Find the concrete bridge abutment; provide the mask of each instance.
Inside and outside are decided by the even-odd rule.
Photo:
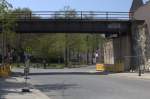
[[[107,39],[104,45],[104,64],[109,64],[114,65],[114,69],[122,68],[120,69],[123,69],[119,71],[122,71],[137,70],[139,67],[144,65],[145,57],[145,50],[144,52],[145,44],[145,36],[146,29],[145,25],[143,21],[133,21],[131,27],[131,32],[129,33],[124,34],[117,36],[119,37],[111,38],[107,38]],[[145,68],[143,67],[142,67],[140,68]]]

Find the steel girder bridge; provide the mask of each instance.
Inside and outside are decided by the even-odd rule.
[[[113,38],[113,40],[114,40],[112,44],[114,47],[114,58],[115,63],[122,60],[124,56],[131,56],[134,43],[133,42],[135,31],[138,27],[140,25],[144,23],[144,21],[140,20],[133,20],[132,16],[132,12],[109,12],[89,11],[77,11],[73,12],[65,11],[34,11],[32,12],[14,13],[10,13],[13,15],[7,20],[12,19],[16,20],[15,24],[13,26],[13,31],[17,33],[99,33],[104,34],[108,37],[114,34],[117,34],[117,38],[121,38],[119,39]],[[1,21],[0,23],[0,32],[4,31],[3,30],[3,25]],[[126,50],[123,46],[122,48],[121,45],[126,45],[127,49]],[[119,45],[114,42],[120,42]],[[129,66],[131,60],[128,63]],[[129,69],[127,66],[125,69]]]
[[[10,16],[10,19],[14,19],[16,20],[16,24],[14,26],[14,31],[18,33],[102,33],[106,34],[123,33],[123,34],[130,33],[131,29],[131,25],[133,21],[131,19],[132,12],[109,12],[89,11],[78,11],[74,12],[64,11],[33,11],[35,12],[14,13],[10,13],[13,14],[11,18]],[[0,32],[2,32],[2,24],[0,24]]]

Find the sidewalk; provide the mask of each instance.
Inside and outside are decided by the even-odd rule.
[[[131,72],[128,72],[124,73],[116,73],[108,74],[112,76],[123,77],[133,78],[140,79],[146,79],[150,80],[150,73],[145,73],[140,75],[142,76],[139,76],[137,72],[135,73]]]
[[[7,79],[1,78],[0,79],[0,99],[50,99],[50,98],[38,90],[37,89],[33,89],[31,85],[30,84],[30,88],[32,88],[30,93],[25,93],[21,92],[21,91],[24,86],[24,79],[19,77],[12,77],[8,78],[5,78]]]

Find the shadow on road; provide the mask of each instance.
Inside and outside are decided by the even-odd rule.
[[[24,84],[25,83],[19,83],[21,82],[17,83],[16,80],[17,79],[10,77],[12,78],[0,78],[0,99],[5,99],[5,96],[11,94],[21,94],[19,95],[25,94],[21,92],[21,88],[23,88]]]
[[[11,75],[12,73],[12,77],[18,77],[23,76],[25,75],[21,72],[12,72]]]
[[[76,84],[45,84],[43,85],[34,85],[35,87],[43,92],[48,92],[56,90],[65,90],[71,88],[78,88],[80,87]]]
[[[107,75],[110,73],[106,72],[37,72],[33,73],[28,74],[32,76],[37,75]]]

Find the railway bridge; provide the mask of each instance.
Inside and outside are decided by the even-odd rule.
[[[13,25],[13,30],[14,32],[23,34],[24,33],[36,33],[34,34],[43,33],[97,33],[104,34],[108,41],[104,44],[104,60],[105,64],[117,64],[121,62],[124,66],[124,70],[128,70],[131,68],[130,66],[132,59],[130,58],[126,60],[126,57],[132,56],[136,56],[137,54],[138,53],[134,54],[133,51],[135,44],[134,44],[137,37],[140,33],[140,29],[144,28],[144,21],[140,20],[133,20],[131,12],[101,12],[97,11],[93,12],[89,11],[76,11],[76,16],[71,15],[71,13],[69,13],[62,11],[34,11],[36,12],[24,13],[13,13],[13,14],[18,17],[12,17],[9,19],[15,19],[16,21],[14,27]],[[0,32],[3,32],[3,25],[1,21],[0,26]]]

